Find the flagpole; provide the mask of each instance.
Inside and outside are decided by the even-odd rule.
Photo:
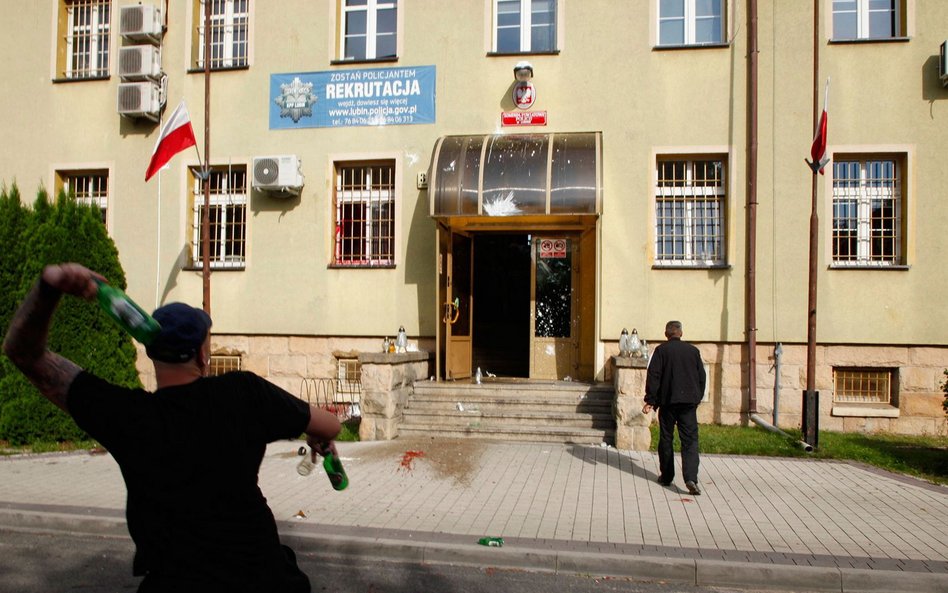
[[[209,159],[210,151],[210,78],[211,46],[210,39],[211,11],[210,0],[203,0],[204,6],[204,56],[205,108],[204,119],[205,161],[203,167],[204,206],[201,218],[202,266],[203,290],[203,309],[210,316],[211,312],[210,289],[210,264],[209,256],[210,244],[209,235],[210,181]]]
[[[803,395],[803,413],[802,424],[803,440],[817,450],[818,444],[819,395],[815,388],[817,300],[817,271],[819,220],[817,206],[818,168],[814,167],[812,172],[811,191],[811,207],[809,231],[809,266],[807,332],[806,377],[806,388]],[[819,124],[819,21],[820,0],[814,0],[813,59],[813,128],[815,137]]]

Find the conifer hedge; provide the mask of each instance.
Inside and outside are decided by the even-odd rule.
[[[72,261],[80,263],[102,274],[114,285],[125,290],[126,282],[115,245],[107,233],[96,208],[79,204],[70,196],[60,192],[54,203],[41,189],[31,209],[23,204],[16,184],[0,189],[0,331],[5,335],[14,311],[35,282],[45,265]],[[49,349],[70,359],[83,368],[113,383],[130,387],[141,387],[135,366],[136,350],[130,338],[93,302],[64,296],[54,317],[49,336]],[[69,416],[43,397],[3,355],[0,359],[0,439],[18,445],[40,442],[76,440],[88,438],[74,423]]]

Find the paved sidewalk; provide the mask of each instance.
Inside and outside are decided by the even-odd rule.
[[[434,563],[447,562],[629,577],[704,585],[811,591],[948,591],[948,489],[853,464],[807,460],[703,455],[701,461],[702,496],[689,496],[679,476],[671,488],[656,483],[657,455],[578,445],[401,439],[394,441],[338,444],[351,483],[347,490],[335,493],[321,471],[302,478],[295,472],[297,442],[282,441],[269,446],[259,478],[285,540],[300,552],[318,555],[350,555],[369,562],[381,559]],[[111,456],[75,453],[0,458],[0,528],[37,528],[126,535],[124,521],[124,483]],[[504,548],[488,548],[475,544],[482,535],[504,537]]]

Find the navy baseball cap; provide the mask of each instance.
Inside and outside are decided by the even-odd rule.
[[[212,324],[211,319],[204,310],[175,302],[159,307],[152,315],[161,327],[161,331],[146,348],[147,355],[154,360],[170,363],[181,363],[189,361],[197,355],[208,334]]]

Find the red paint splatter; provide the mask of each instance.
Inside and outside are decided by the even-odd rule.
[[[405,452],[401,459],[400,464],[399,470],[404,468],[408,471],[412,471],[412,463],[415,458],[421,458],[425,456],[425,453],[422,451],[416,451],[410,450]]]

